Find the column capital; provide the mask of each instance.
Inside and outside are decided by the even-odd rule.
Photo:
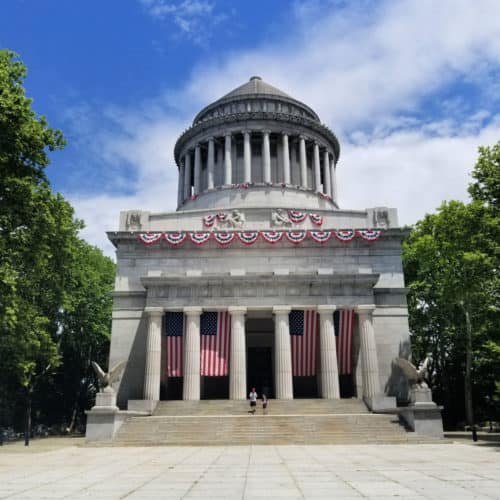
[[[337,306],[335,305],[318,305],[317,308],[318,313],[323,314],[332,314],[336,309],[337,311]]]
[[[273,314],[287,314],[291,311],[291,307],[289,306],[274,306],[272,310],[273,312]]]
[[[281,130],[280,133],[284,136],[289,136],[291,135],[290,131],[286,130]]]
[[[231,138],[233,134],[231,133],[233,132],[226,132],[224,135],[225,139],[227,137]]]
[[[227,310],[231,315],[244,314],[247,312],[247,307],[243,306],[229,306]]]
[[[161,316],[164,312],[164,308],[162,307],[146,307],[144,310],[145,313],[150,316]]]
[[[188,306],[183,308],[183,312],[187,315],[200,315],[202,312],[202,308],[200,307],[192,306]]]
[[[298,137],[300,140],[304,140],[304,141],[308,139],[309,138],[302,134],[299,134]]]
[[[208,141],[206,142],[215,141],[215,137],[213,136],[209,136],[206,140]]]
[[[264,129],[259,131],[263,134],[269,134],[267,135],[271,134],[271,130],[267,129]]]
[[[246,134],[251,134],[252,132],[252,130],[250,129],[243,129],[242,128],[241,133],[245,135]]]
[[[376,308],[377,307],[373,304],[368,304],[364,305],[360,305],[356,306],[355,310],[358,314],[362,314],[371,315]]]

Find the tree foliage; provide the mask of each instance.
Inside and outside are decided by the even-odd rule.
[[[49,164],[49,152],[63,147],[65,142],[62,133],[49,127],[46,119],[32,111],[32,101],[25,96],[23,83],[27,70],[12,51],[2,50],[0,54],[0,360],[0,398],[4,412],[0,419],[16,416],[19,409],[19,396],[30,403],[33,396],[40,401],[47,401],[47,394],[43,395],[43,387],[55,393],[63,391],[55,386],[57,376],[68,364],[67,356],[75,350],[76,336],[83,336],[88,344],[93,342],[92,348],[86,347],[90,355],[95,355],[109,336],[110,311],[109,296],[113,272],[112,262],[80,239],[77,234],[84,224],[75,218],[73,208],[61,195],[52,192],[44,170]],[[81,378],[82,373],[74,371],[71,376]]]
[[[499,325],[499,263],[500,221],[498,210],[500,143],[491,148],[480,148],[479,158],[472,174],[474,180],[468,188],[473,198],[469,204],[453,201],[443,203],[436,213],[428,215],[416,224],[404,246],[404,264],[406,281],[409,288],[410,329],[416,357],[420,359],[430,353],[434,361],[434,390],[437,401],[445,404],[445,415],[450,425],[465,419],[471,426],[474,422],[474,407],[479,418],[493,417],[493,403],[496,386],[500,381],[500,362],[498,351],[500,339]]]

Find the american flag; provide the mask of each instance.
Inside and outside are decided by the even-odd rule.
[[[204,312],[201,316],[201,323],[200,327],[201,339],[201,376],[228,376],[229,364],[230,321],[230,316],[228,312]]]
[[[316,357],[318,318],[318,312],[310,310],[292,310],[289,315],[289,325],[291,338],[292,372],[292,376],[312,376],[316,374]]]
[[[167,364],[167,377],[179,377],[183,376],[183,344],[184,322],[184,314],[181,312],[167,312],[165,317]]]
[[[336,340],[336,346],[338,365],[338,371],[339,375],[352,374],[352,336],[354,316],[354,311],[352,310],[343,309],[334,313],[334,321]]]

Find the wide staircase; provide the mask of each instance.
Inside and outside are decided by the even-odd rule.
[[[333,400],[309,399],[298,399],[292,401],[270,400],[265,415],[259,400],[255,414],[249,413],[249,404],[244,401],[218,400],[186,401],[163,401],[159,403],[153,415],[146,417],[131,417],[125,421],[113,440],[116,446],[173,445],[237,445],[260,444],[309,444],[428,443],[437,441],[408,431],[399,422],[397,415],[370,413],[362,401],[354,399]]]

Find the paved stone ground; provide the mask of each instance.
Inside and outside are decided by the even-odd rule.
[[[67,439],[60,441],[35,441],[28,450],[20,445],[10,445],[0,448],[0,498],[33,499],[47,498],[94,499],[202,499],[252,499],[256,498],[311,499],[401,498],[406,499],[500,499],[500,448],[496,444],[480,446],[465,444],[411,445],[291,446],[187,447],[114,448],[74,446],[79,440]]]

